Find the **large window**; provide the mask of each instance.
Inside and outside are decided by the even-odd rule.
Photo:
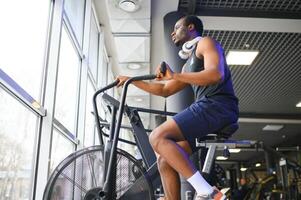
[[[105,52],[102,44],[104,44],[104,42],[102,41],[100,41],[100,45],[99,46],[100,50],[99,63],[99,83],[98,85],[102,86],[102,87],[108,84],[108,66],[109,64],[107,56]],[[101,38],[103,38],[102,36]]]
[[[98,56],[98,51],[99,37],[99,33],[96,22],[93,12],[92,11],[91,22],[90,34],[89,51],[89,68],[95,81],[97,81],[97,74]]]
[[[94,117],[91,112],[93,111],[92,96],[93,98],[94,92],[94,87],[89,77],[88,79],[87,87],[87,91],[86,110],[86,114],[85,127],[85,131],[84,146],[89,146],[94,145],[94,141],[95,125],[94,126],[95,122]],[[98,138],[99,137],[95,138],[98,139]]]
[[[74,151],[75,147],[73,143],[62,133],[60,132],[55,128],[54,128],[53,132],[51,157],[50,171],[52,172],[59,163],[66,157],[71,153]]]
[[[91,112],[93,111],[93,109],[92,98],[95,91],[95,89],[94,89],[97,84],[98,76],[98,68],[99,42],[100,36],[96,19],[94,13],[91,9],[91,19],[90,23],[89,40],[89,46],[88,67],[88,72],[86,100],[85,126],[84,146],[90,146],[95,144],[95,125],[94,117]],[[96,139],[98,140],[98,136]]]
[[[78,42],[81,47],[82,45],[82,41],[84,22],[84,16],[85,0],[65,0],[64,7],[66,13],[76,36],[77,42]]]
[[[0,34],[0,67],[11,77],[17,82],[29,93],[34,97],[32,98],[39,100],[40,94],[41,80],[44,63],[44,57],[45,51],[48,20],[50,1],[32,0],[16,0],[12,1],[0,1],[0,25],[1,29]]]
[[[0,160],[0,199],[13,200],[30,199],[31,189],[33,181],[33,169],[34,155],[36,131],[37,116],[30,111],[16,100],[0,87]]]
[[[60,52],[59,61],[58,77],[57,86],[56,99],[55,114],[55,118],[62,124],[71,132],[75,134],[76,129],[76,125],[77,103],[78,99],[79,77],[80,59],[69,37],[65,28],[63,28],[62,31]]]
[[[22,90],[16,90],[11,84],[1,85],[0,90],[0,200],[17,200],[42,199],[46,179],[54,168],[68,155],[80,147],[93,145],[99,141],[95,139],[95,130],[94,117],[91,113],[92,109],[92,99],[95,89],[107,83],[108,59],[104,52],[103,36],[100,34],[98,22],[93,9],[93,1],[77,0],[31,0],[25,1],[18,0],[14,1],[0,1],[0,69],[11,77],[11,82],[16,82]],[[24,94],[38,102],[34,104],[26,98],[22,99]],[[36,109],[39,102],[41,105],[40,109]]]

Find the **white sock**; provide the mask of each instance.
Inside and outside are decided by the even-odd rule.
[[[213,189],[211,185],[207,183],[207,182],[202,176],[198,170],[196,173],[186,180],[194,187],[195,191],[196,189],[197,194],[201,194],[205,195],[210,194],[213,192]]]

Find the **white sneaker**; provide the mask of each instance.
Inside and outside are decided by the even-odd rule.
[[[196,198],[195,196],[195,200],[226,200],[226,196],[222,191],[224,190],[226,194],[226,192],[230,189],[228,188],[227,188],[220,191],[215,187],[213,187],[214,191],[210,194],[205,195],[199,194],[197,194]]]

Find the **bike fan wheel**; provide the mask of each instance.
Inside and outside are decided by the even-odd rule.
[[[103,185],[102,181],[103,177],[104,162],[103,161],[103,146],[92,146],[73,153],[63,160],[55,169],[51,175],[46,186],[43,197],[43,200],[88,200],[97,199],[95,195],[97,195],[102,191]],[[144,169],[137,160],[125,151],[119,149],[117,150],[116,173],[116,187],[114,196],[118,199],[152,199],[153,194],[151,185],[144,175]]]

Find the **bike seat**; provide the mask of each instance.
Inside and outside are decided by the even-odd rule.
[[[229,124],[222,128],[216,131],[211,134],[206,135],[206,136],[198,138],[198,141],[215,140],[223,140],[227,139],[233,135],[233,134],[238,128],[239,127],[237,122]]]

